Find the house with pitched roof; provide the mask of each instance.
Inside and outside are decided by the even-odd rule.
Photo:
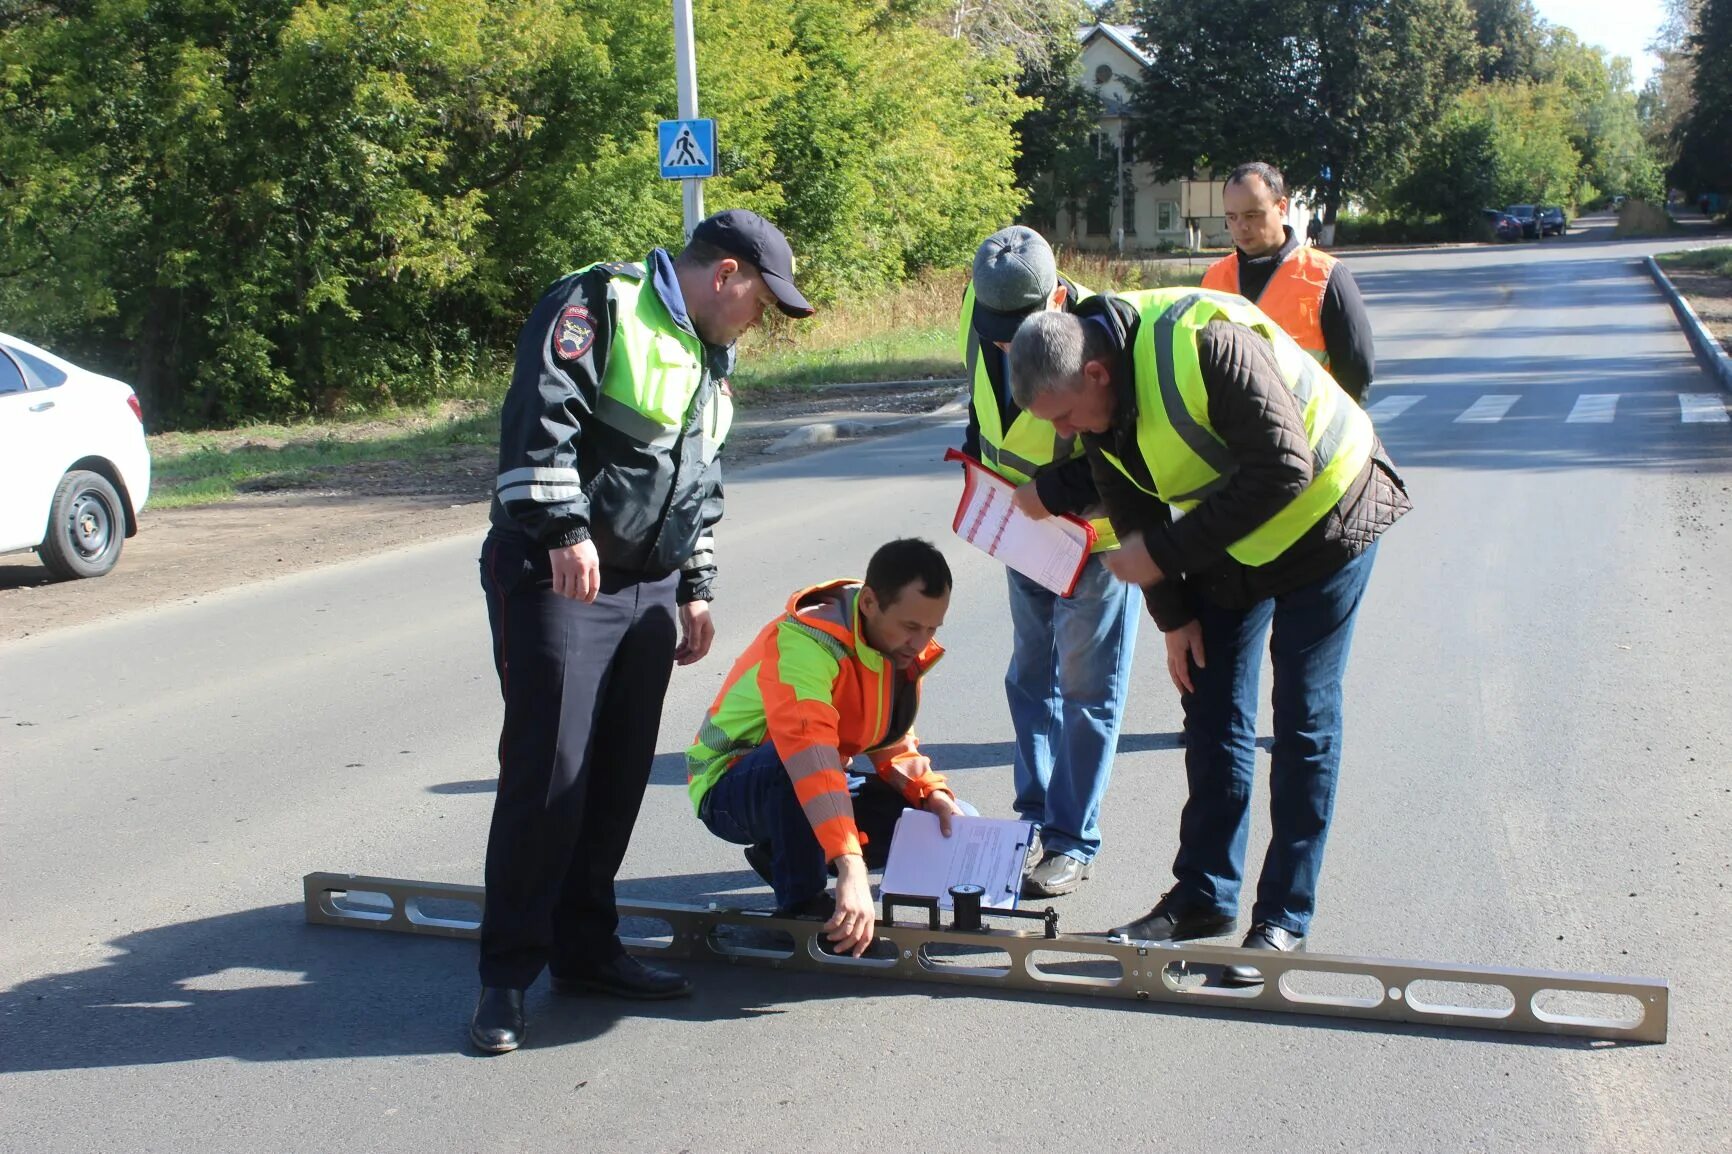
[[[1087,250],[1143,252],[1159,249],[1218,248],[1231,246],[1223,215],[1222,183],[1206,172],[1184,181],[1158,181],[1150,164],[1135,159],[1127,80],[1138,76],[1152,61],[1136,41],[1139,29],[1129,25],[1098,23],[1078,30],[1082,48],[1075,82],[1097,93],[1102,105],[1099,128],[1092,138],[1097,149],[1116,158],[1117,179],[1106,195],[1073,211],[1061,209],[1053,222],[1040,222],[1052,243]],[[1293,197],[1288,221],[1302,237],[1311,214],[1302,201]]]

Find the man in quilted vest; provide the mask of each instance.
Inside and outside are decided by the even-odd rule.
[[[1168,670],[1184,709],[1189,796],[1181,817],[1174,886],[1147,914],[1111,932],[1127,940],[1163,942],[1227,934],[1237,921],[1255,768],[1259,671],[1267,638],[1274,682],[1270,844],[1257,886],[1246,949],[1302,950],[1309,932],[1341,758],[1344,675],[1352,634],[1381,536],[1411,505],[1365,414],[1281,328],[1238,296],[1181,288],[1096,296],[1074,314],[1047,312],[1025,320],[1011,347],[1011,378],[1023,407],[1065,432],[1081,433],[1121,546],[1105,562],[1119,579],[1139,587],[1165,639]],[[1248,986],[1262,980],[1254,965],[1229,966],[1227,983]]]

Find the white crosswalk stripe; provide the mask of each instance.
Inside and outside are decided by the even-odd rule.
[[[1500,421],[1520,399],[1520,395],[1504,394],[1488,394],[1479,398],[1466,410],[1456,418],[1456,423],[1492,423]]]
[[[1378,397],[1364,410],[1380,427],[1405,416],[1401,428],[1417,428],[1426,424],[1445,421],[1474,424],[1500,423],[1520,403],[1524,421],[1557,421],[1563,398],[1548,390],[1534,394],[1482,394],[1465,409],[1455,412],[1461,402],[1452,394],[1389,394]],[[1620,419],[1648,422],[1664,418],[1665,410],[1658,407],[1676,396],[1680,422],[1691,424],[1732,424],[1732,396],[1720,393],[1654,393],[1583,393],[1576,396],[1563,422],[1573,424],[1611,424]],[[1625,398],[1633,398],[1631,404],[1624,405]]]
[[[1376,400],[1366,409],[1367,414],[1376,422],[1392,420],[1408,410],[1424,398],[1417,395],[1389,395]]]
[[[1716,393],[1708,394],[1679,394],[1681,419],[1683,423],[1727,423],[1732,417],[1728,414],[1723,395]]]
[[[1581,394],[1566,419],[1566,423],[1609,423],[1614,421],[1619,394]]]

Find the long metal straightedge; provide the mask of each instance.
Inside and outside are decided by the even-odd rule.
[[[665,923],[665,934],[622,938],[631,953],[668,959],[709,961],[859,977],[882,977],[1000,989],[1424,1025],[1570,1036],[1629,1042],[1663,1043],[1667,1034],[1669,995],[1665,979],[1630,978],[1198,945],[1143,946],[1092,936],[1000,929],[962,930],[880,921],[874,946],[858,960],[826,951],[818,923],[759,912],[655,902],[620,903],[621,917]],[[305,915],[310,923],[458,938],[478,936],[483,887],[321,872],[304,877]],[[1254,964],[1265,977],[1261,985],[1236,989],[1217,982],[1222,968],[1237,964]]]

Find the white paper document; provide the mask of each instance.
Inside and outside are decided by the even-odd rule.
[[[952,449],[953,458],[965,461],[965,486],[953,522],[956,535],[1020,573],[1063,597],[1070,595],[1094,542],[1092,528],[1077,518],[1062,515],[1033,520],[1016,509],[1011,499],[1017,486],[968,457]]]
[[[941,909],[951,909],[950,888],[963,883],[983,886],[985,908],[1016,909],[1025,854],[1032,835],[1032,824],[1021,820],[952,816],[952,836],[944,838],[937,816],[924,810],[909,808],[902,811],[896,826],[881,886],[882,893],[937,898]]]

